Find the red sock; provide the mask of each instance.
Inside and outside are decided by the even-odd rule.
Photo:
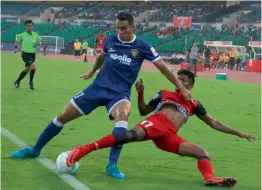
[[[199,157],[198,160],[198,168],[200,172],[201,172],[203,176],[205,181],[213,177],[214,177],[214,173],[212,165],[210,162],[209,157],[203,156],[204,157]]]
[[[81,145],[81,150],[83,154],[87,154],[95,150],[111,147],[111,146],[115,145],[115,137],[111,134],[109,135],[108,135],[97,141],[93,142],[93,143],[82,146]]]

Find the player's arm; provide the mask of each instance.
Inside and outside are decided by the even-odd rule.
[[[22,43],[22,35],[17,35],[17,37],[15,43],[15,49],[16,51],[18,47],[19,46],[17,45]]]
[[[143,48],[143,50],[144,58],[154,63],[154,64],[163,75],[174,85],[180,90],[185,100],[191,100],[191,92],[186,89],[174,74],[170,70],[167,66],[166,64],[153,47],[148,44],[145,44]]]
[[[87,74],[85,74],[81,76],[79,77],[82,78],[85,80],[90,79],[99,68],[101,68],[104,63],[104,60],[106,56],[107,52],[107,47],[108,43],[106,39],[103,49],[103,50],[98,56],[95,61],[95,63],[93,67],[89,73]]]
[[[171,70],[170,72],[170,70],[166,64],[163,60],[162,58],[161,58],[154,62],[154,64],[165,77],[174,85],[181,91],[181,93],[186,100],[191,100],[191,92],[185,88],[185,87],[179,80],[176,75],[175,76]]]
[[[138,95],[138,106],[139,112],[141,116],[145,116],[154,111],[161,100],[161,91],[159,92],[158,93],[155,98],[154,98],[147,104],[145,103],[144,98],[144,87],[142,79],[141,79],[135,84]]]
[[[40,34],[37,34],[36,39],[36,45],[41,45],[41,39],[39,35]]]
[[[95,63],[91,71],[91,72],[95,73],[99,68],[101,68],[104,62],[104,60],[106,56],[107,55],[103,52],[101,52],[98,56],[95,61]]]
[[[18,49],[18,44],[22,44],[23,40],[23,36],[20,34],[19,36],[18,34],[15,42],[14,53],[16,53]]]
[[[229,127],[225,124],[220,121],[215,119],[207,113],[204,107],[199,103],[196,108],[195,113],[197,117],[203,121],[212,128],[219,131],[230,134],[237,136],[241,138],[245,138],[250,141],[252,140],[256,140],[256,137],[253,136],[246,133],[243,133]]]
[[[104,44],[103,49],[103,50],[96,59],[95,63],[92,70],[91,71],[95,73],[99,68],[101,68],[104,63],[104,58],[105,60],[106,55],[108,52],[108,47],[107,47],[109,43],[107,39],[106,40]]]

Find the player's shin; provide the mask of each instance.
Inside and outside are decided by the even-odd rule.
[[[214,173],[212,165],[210,161],[210,158],[207,156],[200,156],[202,157],[198,157],[198,168],[202,175],[203,175],[204,179],[204,181],[205,181],[213,177],[214,177]]]
[[[121,143],[120,145],[116,145],[112,147],[111,147],[109,159],[109,163],[108,165],[116,164],[119,158],[121,151],[123,145]],[[127,131],[128,123],[127,121],[117,121],[115,125],[115,127],[112,133],[114,134],[112,135],[123,134]]]
[[[38,138],[36,143],[33,147],[35,150],[40,151],[53,137],[60,133],[60,132],[63,128],[64,125],[56,119],[58,118],[56,116],[48,125],[43,131]]]
[[[17,80],[16,81],[17,83],[21,83],[19,82],[26,76],[28,72],[24,71],[22,71],[19,76]]]
[[[34,82],[33,81],[33,80],[35,73],[36,69],[31,69],[30,72],[30,83]]]
[[[89,144],[82,146],[78,147],[81,149],[81,154],[82,152],[83,156],[93,151],[100,149],[102,149],[114,146],[115,145],[121,145],[132,142],[137,141],[137,136],[135,131],[130,130],[130,131],[125,132],[120,134],[110,134],[106,136],[101,139]]]

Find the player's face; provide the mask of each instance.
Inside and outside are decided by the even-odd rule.
[[[193,87],[192,82],[188,76],[183,74],[182,74],[178,76],[178,78],[182,84],[187,88],[185,89],[191,90]]]
[[[28,23],[27,22],[26,27],[27,32],[31,32],[32,30],[32,26],[33,28],[32,23]]]
[[[130,25],[128,21],[122,21],[116,20],[116,28],[119,35],[119,38],[123,41],[131,41],[132,39],[132,37],[134,29],[134,25]]]

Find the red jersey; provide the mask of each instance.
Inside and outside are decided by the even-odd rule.
[[[186,120],[188,120],[190,116],[194,115],[194,114],[199,117],[204,115],[208,113],[206,111],[205,109],[201,103],[197,100],[189,101],[187,101],[183,98],[181,93],[179,92],[175,92],[166,90],[162,90],[156,94],[158,95],[150,101],[149,104],[157,111],[161,110],[161,108],[165,105],[171,105],[175,106],[180,113],[184,116]]]
[[[105,39],[106,41],[106,36],[102,36],[104,35],[100,36],[97,36],[96,39],[96,48],[101,48],[102,49],[104,45]]]

